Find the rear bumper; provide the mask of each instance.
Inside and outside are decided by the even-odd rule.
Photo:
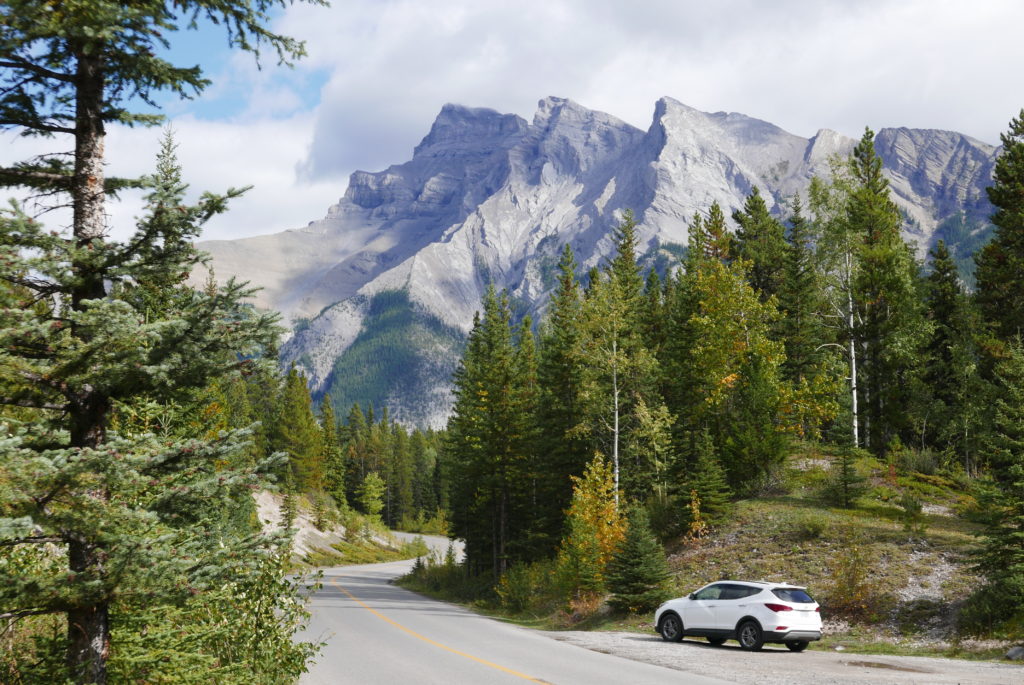
[[[784,633],[770,633],[766,630],[764,635],[765,642],[781,642],[804,641],[816,641],[821,639],[821,632],[818,630],[792,630]]]

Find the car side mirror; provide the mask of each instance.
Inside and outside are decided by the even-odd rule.
[[[696,598],[696,592],[692,593],[687,597],[691,600],[697,599]]]

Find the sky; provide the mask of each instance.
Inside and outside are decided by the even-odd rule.
[[[641,3],[619,0],[335,0],[331,8],[298,3],[274,14],[273,29],[306,41],[308,56],[292,68],[278,68],[269,57],[258,70],[250,54],[230,51],[218,26],[171,36],[170,60],[182,65],[199,64],[214,84],[193,101],[161,98],[160,103],[175,134],[185,177],[195,192],[253,185],[250,191],[207,225],[204,239],[238,238],[300,227],[321,217],[342,197],[352,170],[376,171],[408,160],[444,103],[491,108],[531,119],[539,99],[551,95],[565,97],[647,129],[657,99],[666,95],[704,111],[739,111],[808,138],[824,127],[858,138],[865,128],[900,126],[955,130],[993,144],[1024,105],[1024,2],[1012,0],[648,0]],[[126,175],[150,172],[161,130],[112,128],[107,141],[108,173]],[[142,207],[141,195],[128,193],[109,210],[112,236],[127,237]],[[5,135],[0,140],[0,162],[7,163],[41,150],[38,142]]]

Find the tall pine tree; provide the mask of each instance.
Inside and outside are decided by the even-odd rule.
[[[1008,131],[1001,135],[1002,150],[996,162],[992,186],[987,189],[989,200],[997,208],[991,219],[996,228],[993,238],[976,256],[977,302],[984,318],[998,338],[1006,340],[1024,333],[1024,109],[1018,116],[1011,120]]]

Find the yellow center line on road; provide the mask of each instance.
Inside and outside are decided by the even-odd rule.
[[[337,578],[331,578],[330,584],[342,591],[352,600],[377,617],[389,623],[410,635],[429,644],[494,669],[531,682],[540,683],[544,685],[550,685],[548,682],[505,667],[440,643],[408,628],[388,617],[380,613],[357,598],[347,589],[338,583]]]

